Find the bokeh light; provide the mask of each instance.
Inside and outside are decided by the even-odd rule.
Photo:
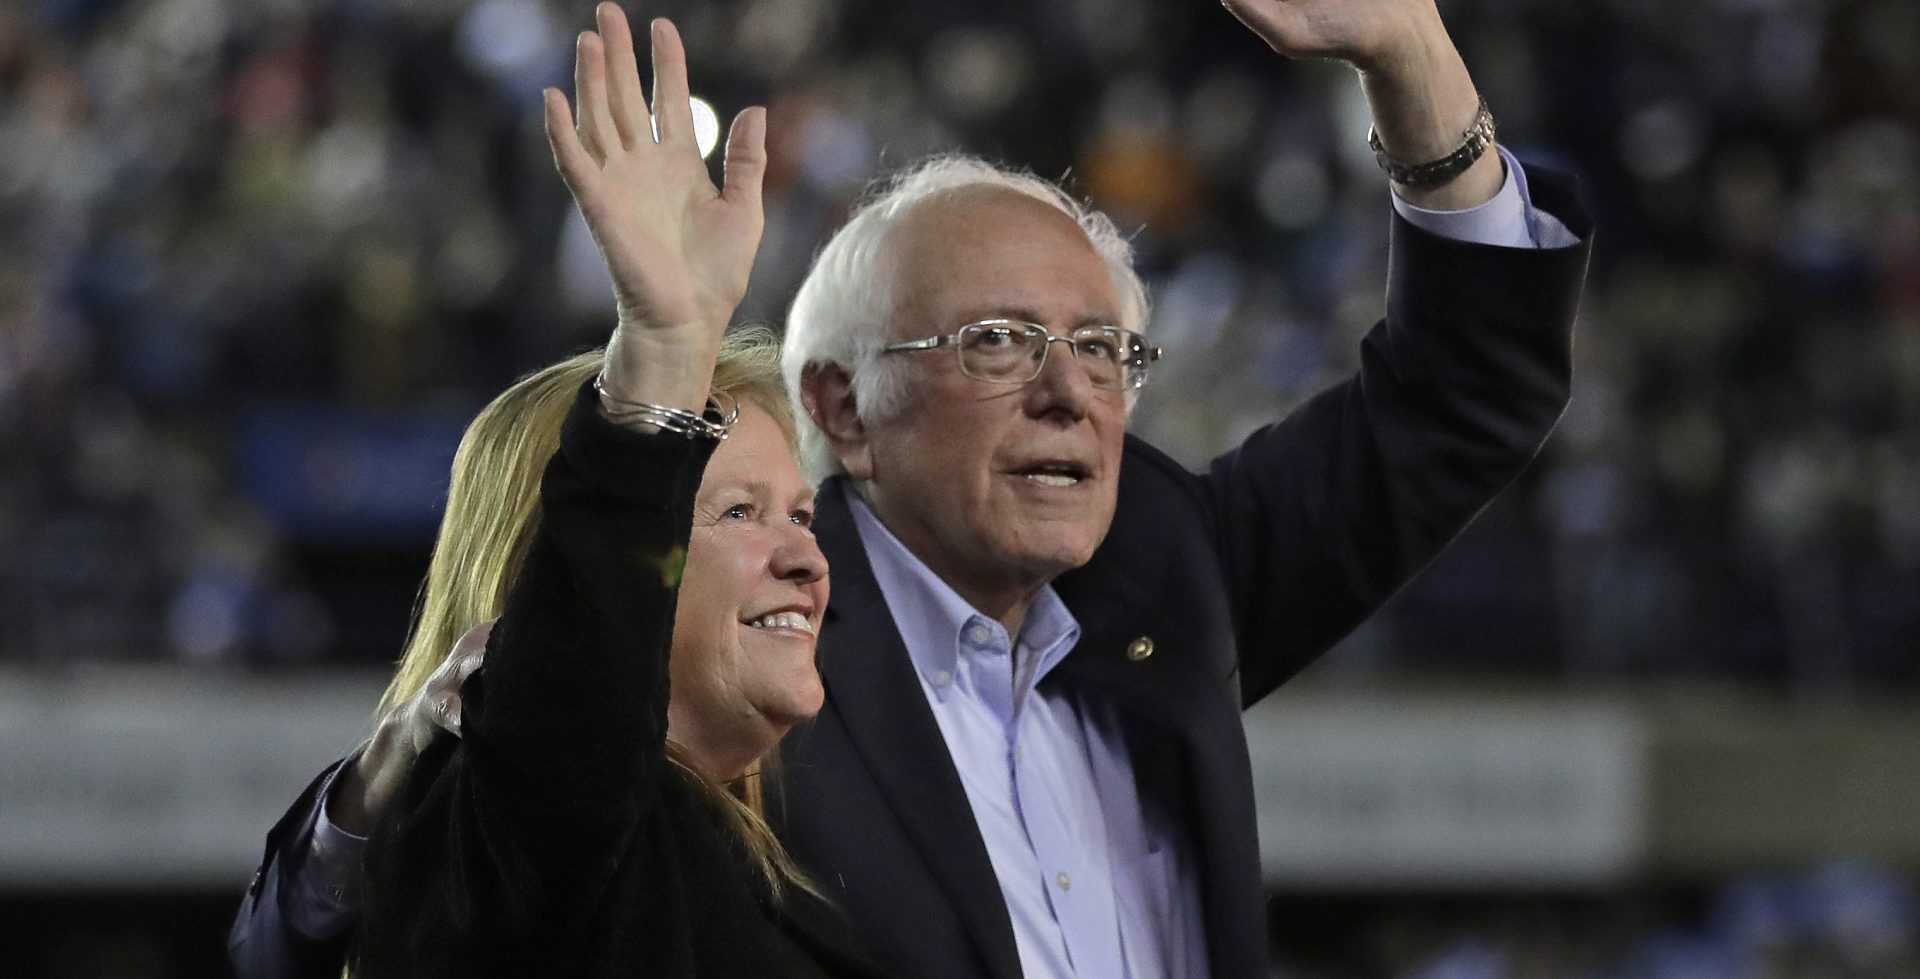
[[[718,144],[721,129],[717,112],[711,104],[695,95],[690,101],[695,139],[702,157],[707,158],[711,156]]]

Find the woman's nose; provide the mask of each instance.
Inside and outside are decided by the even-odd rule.
[[[802,583],[810,583],[826,576],[828,572],[828,562],[811,533],[802,528],[795,526],[786,532],[787,538],[774,552],[771,569],[775,577]]]

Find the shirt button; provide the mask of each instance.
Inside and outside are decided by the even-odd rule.
[[[976,644],[985,644],[991,639],[991,633],[986,625],[979,623],[974,623],[967,628],[966,635],[969,640]]]
[[[1059,888],[1064,891],[1071,889],[1071,878],[1064,870],[1056,874],[1055,881]]]
[[[952,682],[952,674],[944,670],[936,672],[933,676],[933,681],[936,686],[944,687]]]

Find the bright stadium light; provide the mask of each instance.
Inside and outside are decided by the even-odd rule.
[[[700,153],[703,158],[709,157],[718,144],[720,127],[717,112],[708,102],[696,96],[690,99],[694,133]]]
[[[703,159],[709,157],[717,145],[719,137],[719,124],[717,112],[709,103],[698,97],[690,97],[690,107],[696,144]],[[658,120],[654,119],[652,131],[655,139],[659,138]]]

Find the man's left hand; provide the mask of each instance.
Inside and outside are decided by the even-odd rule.
[[[1389,70],[1396,64],[1412,61],[1424,48],[1435,44],[1452,47],[1432,0],[1222,0],[1227,9],[1279,53],[1292,57],[1330,58],[1349,62],[1364,72]]]
[[[1363,87],[1373,110],[1374,124],[1388,157],[1407,166],[1442,159],[1459,146],[1478,109],[1479,96],[1432,0],[1222,0],[1226,8],[1277,51],[1290,57],[1321,57],[1346,61],[1359,69]],[[1407,203],[1433,210],[1463,210],[1487,202],[1500,190],[1505,172],[1491,145],[1472,166],[1439,186],[1396,188]]]

